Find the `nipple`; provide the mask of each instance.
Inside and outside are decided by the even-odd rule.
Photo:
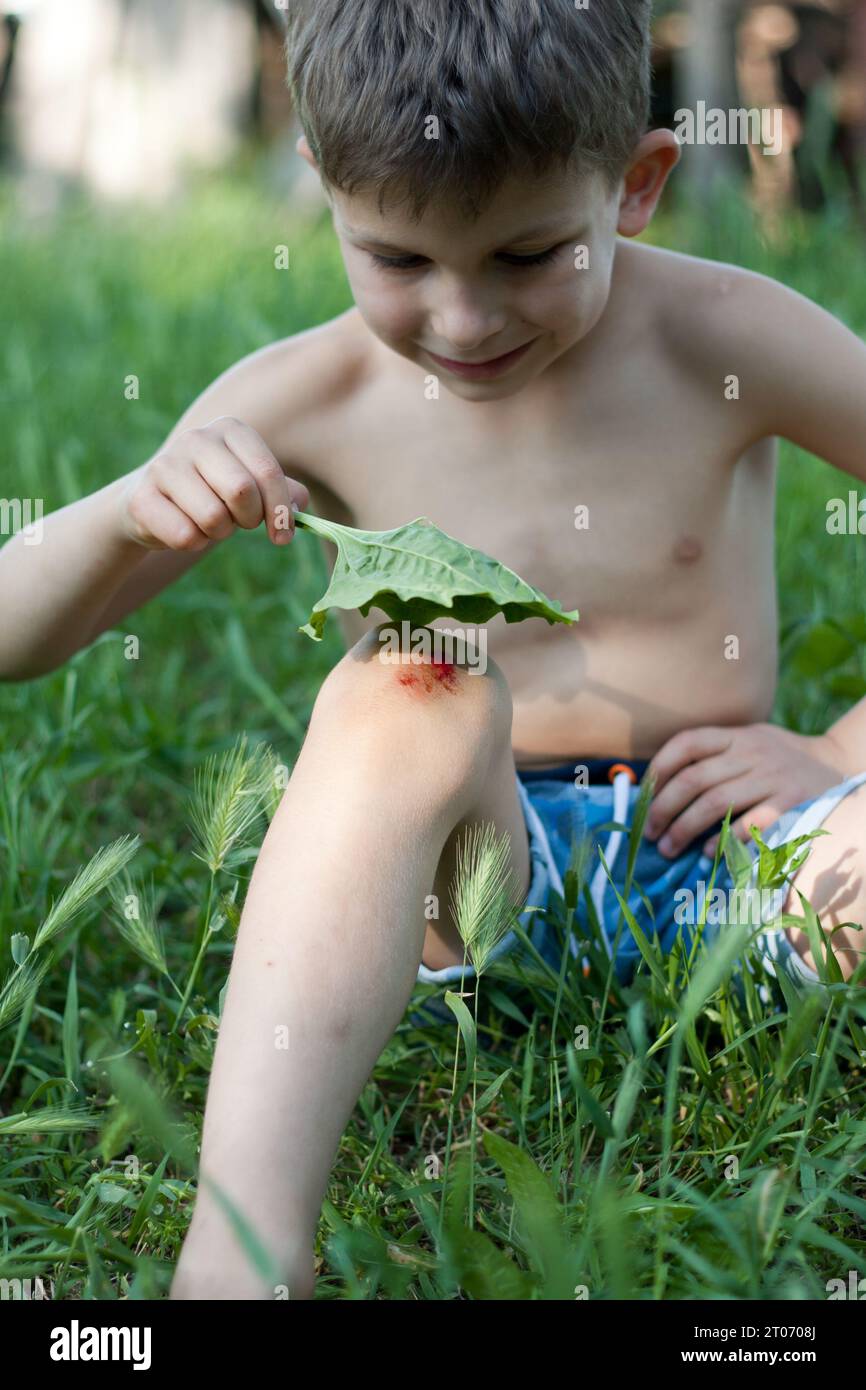
[[[673,557],[675,561],[683,563],[692,563],[700,559],[703,553],[703,547],[701,542],[697,537],[690,535],[684,535],[678,539],[673,549]]]

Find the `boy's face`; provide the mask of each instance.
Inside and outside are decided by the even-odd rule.
[[[436,377],[455,395],[474,402],[501,399],[518,392],[588,334],[601,317],[609,296],[621,197],[596,173],[579,177],[538,180],[509,179],[475,223],[431,200],[421,221],[414,223],[402,209],[379,214],[375,194],[347,196],[335,190],[330,194],[334,220],[355,302],[369,328],[384,344]]]

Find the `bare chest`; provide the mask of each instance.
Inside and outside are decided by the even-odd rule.
[[[492,555],[567,608],[580,608],[582,618],[617,622],[651,614],[673,616],[716,592],[733,564],[750,566],[766,547],[767,528],[772,528],[774,449],[770,439],[737,456],[735,442],[716,431],[691,426],[681,412],[668,418],[657,410],[649,419],[638,407],[621,413],[575,411],[510,411],[507,419],[478,411],[478,420],[437,412],[438,401],[409,403],[397,400],[388,412],[369,412],[331,454],[330,463],[351,523],[365,529],[388,529],[422,514],[460,540]]]

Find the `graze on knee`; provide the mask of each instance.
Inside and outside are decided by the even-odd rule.
[[[470,639],[464,631],[410,625],[406,620],[399,625],[386,624],[379,627],[376,634],[377,658],[393,675],[394,684],[411,696],[422,697],[458,694],[468,678],[485,674],[487,669],[486,631],[482,629]]]
[[[426,710],[458,714],[454,732],[463,727],[467,735],[491,722],[501,738],[510,740],[512,702],[506,679],[494,661],[486,656],[486,632],[478,646],[453,633],[393,622],[370,628],[329,673],[317,697],[315,718],[322,721],[329,713],[343,724],[350,720],[353,727],[380,725],[396,736],[397,728],[392,721],[405,711],[410,740],[414,726],[411,715]]]
[[[415,695],[429,695],[440,689],[454,695],[459,687],[457,667],[453,663],[431,660],[430,664],[418,663],[407,669],[398,668],[395,673],[397,684]]]

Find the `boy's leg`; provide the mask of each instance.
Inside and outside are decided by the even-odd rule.
[[[462,960],[462,944],[446,923],[448,883],[456,835],[475,821],[491,821],[511,834],[517,891],[529,889],[529,857],[511,750],[511,700],[505,679],[492,662],[485,675],[470,675],[464,666],[404,685],[399,678],[408,668],[381,664],[375,629],[333,669],[321,690],[302,749],[257,861],[240,925],[209,1086],[200,1167],[222,1187],[271,1252],[293,1297],[309,1296],[313,1284],[312,1253],[315,1229],[337,1144],[366,1079],[407,1006],[420,960],[433,969]],[[173,1298],[270,1298],[275,1292],[256,1277],[218,1206],[202,1184],[172,1289]],[[426,923],[423,904],[432,890],[440,895],[440,922]]]
[[[813,840],[808,859],[795,876],[784,909],[786,913],[803,917],[798,888],[817,912],[825,931],[843,922],[863,924],[863,930],[844,929],[832,936],[833,949],[844,978],[849,979],[866,952],[866,783],[850,792],[829,814],[821,827],[831,833]],[[789,928],[786,936],[810,969],[816,969],[805,929]]]

